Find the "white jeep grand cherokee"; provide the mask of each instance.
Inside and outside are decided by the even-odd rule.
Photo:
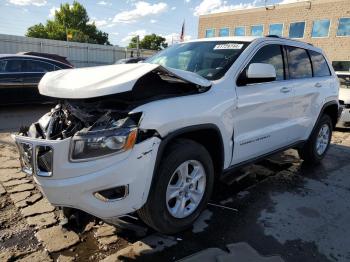
[[[294,147],[299,149],[300,157],[308,162],[318,162],[324,157],[329,145],[333,129],[338,119],[338,94],[339,84],[332,68],[321,50],[306,43],[271,36],[262,38],[241,37],[202,39],[174,45],[148,59],[146,63],[113,65],[88,68],[63,70],[47,73],[38,85],[41,94],[61,99],[59,104],[30,127],[22,129],[15,137],[20,153],[23,170],[33,175],[36,182],[53,205],[80,209],[108,221],[135,211],[150,226],[163,233],[174,233],[188,228],[205,207],[210,197],[214,182],[228,176],[234,176],[237,168],[279,151]]]

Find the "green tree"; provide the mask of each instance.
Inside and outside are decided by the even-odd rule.
[[[72,5],[68,4],[70,3],[61,4],[60,9],[55,11],[54,19],[48,20],[44,26],[42,23],[29,27],[27,30],[26,36],[31,37],[51,39],[58,40],[66,40],[68,34],[69,41],[79,42],[83,42],[99,44],[104,44],[109,45],[108,34],[97,29],[96,25],[90,22],[90,20],[86,10],[78,1],[74,1]]]
[[[168,43],[167,45],[166,40],[164,37],[156,35],[157,34],[152,34],[150,35],[146,35],[139,43],[139,47],[143,49],[158,50],[164,49],[164,48],[168,47]],[[136,36],[131,39],[129,44],[128,47],[131,48],[137,48],[137,38]]]

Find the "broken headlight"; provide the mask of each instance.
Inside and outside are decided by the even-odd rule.
[[[115,129],[104,130],[98,131],[92,131],[84,133],[79,133],[73,137],[73,142],[71,150],[71,161],[81,161],[100,157],[122,152],[132,149],[136,141],[137,133],[137,128],[117,128]]]

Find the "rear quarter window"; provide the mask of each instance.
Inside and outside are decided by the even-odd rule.
[[[322,54],[315,51],[309,50],[309,53],[311,58],[313,69],[314,76],[317,77],[330,76],[331,74],[329,67],[323,55]]]

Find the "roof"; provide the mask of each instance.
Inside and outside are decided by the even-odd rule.
[[[256,39],[260,38],[262,37],[246,36],[232,36],[228,37],[221,37],[203,38],[186,41],[187,42],[199,42],[216,41],[232,41],[247,42],[251,42]]]
[[[16,54],[0,54],[0,58],[27,58],[39,60],[44,60],[44,61],[57,63],[66,65],[70,66],[69,65],[60,61],[43,57],[39,56],[26,55]]]
[[[286,43],[283,44],[295,45],[298,46],[302,48],[305,48],[313,50],[320,52],[322,52],[323,51],[319,48],[314,46],[306,42],[300,41],[299,40],[282,37],[274,36],[266,36],[262,37],[250,36],[231,36],[227,37],[219,37],[203,38],[187,41],[185,42],[198,42],[219,41],[230,41],[245,42],[250,43],[248,42],[259,41],[261,42],[266,41],[279,40]]]

